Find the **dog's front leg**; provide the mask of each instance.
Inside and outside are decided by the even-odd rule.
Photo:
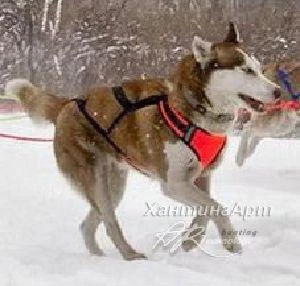
[[[256,136],[252,138],[250,142],[247,154],[247,158],[248,158],[253,155],[258,145],[262,140],[263,138]]]
[[[188,252],[196,247],[200,244],[202,240],[205,236],[208,222],[210,221],[209,216],[200,214],[197,214],[192,221],[192,222],[189,227],[189,229],[194,229],[195,227],[195,230],[189,233],[189,236],[187,240],[183,241],[182,246],[183,249]],[[195,183],[197,187],[198,188],[203,191],[209,194],[210,196],[210,176],[208,175],[206,176],[202,176],[198,178],[197,178]],[[200,227],[202,231],[200,232],[202,233],[196,233],[198,232],[197,228]],[[189,239],[193,237],[193,240]]]
[[[242,133],[238,149],[236,156],[236,164],[240,167],[242,167],[247,157],[249,140],[250,136],[249,132],[250,131],[246,130]]]
[[[168,156],[168,165],[169,165],[167,177],[167,186],[164,190],[164,193],[169,197],[187,205],[205,208],[214,212],[210,215],[208,219],[212,219],[216,225],[224,246],[228,250],[235,253],[241,252],[241,247],[228,216],[224,215],[223,208],[218,202],[211,198],[209,192],[205,192],[205,190],[201,189],[201,183],[198,188],[195,184],[196,179],[200,177],[202,172],[199,162],[193,153],[180,143],[168,146],[166,149]]]

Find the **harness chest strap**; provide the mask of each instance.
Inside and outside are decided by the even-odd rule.
[[[165,122],[165,123],[174,134],[177,137],[187,145],[193,152],[197,156],[198,160],[201,164],[202,168],[205,169],[214,163],[223,149],[225,145],[227,140],[226,136],[217,134],[212,134],[204,129],[199,127],[194,124],[189,120],[183,116],[180,112],[175,109],[170,107],[167,100],[164,100],[160,102],[158,107],[161,115]]]
[[[224,147],[226,143],[226,136],[214,134],[212,134],[201,128],[195,125],[181,114],[175,109],[170,107],[167,99],[167,95],[162,94],[149,97],[136,102],[131,102],[127,97],[122,87],[114,87],[112,90],[115,97],[124,110],[117,116],[108,129],[102,128],[94,118],[90,115],[86,109],[86,100],[82,99],[74,99],[77,105],[79,110],[82,114],[95,130],[96,132],[100,134],[115,151],[131,165],[136,169],[144,173],[139,166],[133,163],[129,157],[109,136],[119,122],[127,115],[140,109],[153,105],[157,105],[160,113],[167,127],[172,131],[175,136],[184,142],[195,154],[204,169],[213,164]]]

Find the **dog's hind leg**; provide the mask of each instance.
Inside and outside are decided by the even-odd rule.
[[[115,214],[114,206],[112,198],[113,196],[109,187],[109,179],[106,175],[109,171],[108,159],[106,154],[100,154],[99,157],[96,170],[96,183],[95,202],[101,211],[103,215],[103,222],[106,228],[108,235],[111,239],[120,252],[124,259],[128,260],[145,259],[146,257],[142,254],[135,251],[126,240],[122,232]]]
[[[99,226],[103,220],[102,214],[100,215],[98,211],[92,206],[89,212],[84,220],[80,226],[80,228],[86,247],[92,255],[96,255],[100,256],[103,255],[103,251],[100,249],[96,240],[96,232]],[[126,186],[127,174],[127,170],[120,169],[116,162],[112,162],[109,166],[109,169],[107,174],[109,182],[109,186],[112,197],[112,201],[114,209],[116,209],[120,202],[123,196]]]
[[[90,253],[90,254],[100,256],[104,255],[103,254],[103,252],[99,247],[95,237],[96,231],[102,220],[102,217],[97,210],[93,207],[92,206],[89,212],[83,222],[81,223],[80,228],[86,247]]]
[[[68,144],[64,144],[64,136],[55,136],[54,144],[54,148],[57,164],[60,170],[66,177],[76,188],[76,190],[91,204],[91,208],[85,219],[80,226],[80,228],[86,247],[91,254],[100,256],[103,255],[103,251],[99,247],[96,241],[95,236],[96,231],[102,219],[102,215],[96,206],[93,198],[95,190],[95,158],[94,153],[82,144],[78,144],[78,142],[73,142]]]
[[[128,244],[123,235],[115,214],[115,207],[121,198],[122,191],[116,189],[122,185],[120,180],[117,184],[111,184],[114,187],[110,190],[110,181],[113,182],[113,173],[108,174],[112,167],[108,165],[107,154],[95,154],[86,148],[82,148],[81,144],[69,144],[68,148],[64,148],[64,144],[55,139],[54,147],[58,165],[60,169],[72,183],[76,186],[78,190],[90,203],[94,209],[88,216],[83,225],[84,236],[88,249],[93,253],[102,254],[95,240],[95,232],[102,218],[108,234],[124,258],[127,260],[141,259],[146,257],[142,254],[138,253]],[[126,183],[126,176],[122,179]],[[116,166],[114,171],[117,172]],[[96,211],[98,215],[97,218]]]
[[[113,178],[109,179],[108,170],[113,168],[107,164],[108,160],[106,154],[99,154],[95,149],[94,145],[90,145],[84,141],[71,140],[73,137],[62,136],[62,133],[56,132],[54,142],[54,150],[58,166],[61,171],[72,183],[78,190],[90,203],[102,218],[108,234],[125,259],[129,260],[145,258],[143,254],[138,253],[128,244],[123,235],[116,218],[115,211],[116,203],[121,197],[122,191],[111,189],[109,185]],[[95,231],[100,218],[96,218],[93,212],[86,222],[86,230],[90,227],[91,231],[86,231],[90,238]],[[88,241],[90,247],[94,247],[95,240]],[[115,187],[122,185],[120,181]],[[114,166],[115,172],[119,171]],[[116,192],[112,196],[111,192]],[[98,254],[102,252],[97,250]]]

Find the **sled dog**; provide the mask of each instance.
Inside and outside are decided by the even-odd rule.
[[[6,94],[17,96],[33,121],[45,120],[55,124],[54,151],[59,170],[90,204],[91,208],[81,227],[86,246],[92,254],[102,255],[103,251],[96,242],[95,233],[100,223],[104,224],[108,235],[122,255],[126,260],[143,259],[145,255],[136,251],[126,239],[119,225],[115,212],[124,192],[126,184],[127,170],[124,166],[132,165],[146,173],[153,178],[162,181],[164,194],[172,199],[191,206],[204,206],[222,210],[221,205],[210,196],[210,172],[217,167],[221,157],[211,166],[204,170],[194,153],[167,127],[158,110],[157,105],[150,105],[127,114],[110,130],[109,139],[101,130],[108,130],[127,104],[131,108],[130,102],[139,102],[155,95],[166,95],[170,107],[176,109],[183,117],[212,132],[225,132],[231,127],[233,118],[226,118],[226,114],[235,112],[241,106],[249,106],[254,110],[258,110],[263,102],[272,102],[278,95],[278,86],[263,75],[258,61],[247,54],[240,43],[238,30],[232,22],[229,31],[224,41],[217,43],[208,42],[199,37],[195,37],[192,43],[192,53],[182,58],[168,79],[140,79],[123,82],[118,90],[117,95],[124,94],[119,98],[111,87],[102,86],[92,88],[76,101],[56,96],[40,89],[26,80],[16,79],[7,83]],[[228,216],[224,215],[216,215],[210,217],[196,216],[190,225],[200,225],[205,227],[210,219],[215,223],[225,248],[232,252],[240,252],[241,248]],[[192,241],[185,241],[182,246],[186,251],[196,246]]]
[[[300,111],[275,111],[271,113],[254,114],[249,122],[245,125],[241,134],[241,139],[236,156],[236,162],[239,167],[243,166],[247,159],[254,154],[257,146],[265,137],[273,138],[294,137],[299,137],[299,131]],[[264,67],[263,72],[266,77],[275,82],[278,80],[276,75],[278,68],[284,68],[289,74],[291,82],[298,84],[295,88],[299,88],[300,78],[300,63],[294,60],[290,61],[286,61],[271,63]],[[291,100],[291,96],[283,91],[281,99],[285,100]]]

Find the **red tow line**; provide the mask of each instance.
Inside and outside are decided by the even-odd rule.
[[[0,137],[3,138],[11,139],[20,141],[39,142],[53,142],[53,139],[42,138],[30,137],[26,137],[14,135],[2,133],[0,133]]]
[[[268,112],[277,111],[296,111],[300,110],[300,101],[291,100],[289,101],[280,101],[275,103],[267,104],[264,105],[264,111]]]

